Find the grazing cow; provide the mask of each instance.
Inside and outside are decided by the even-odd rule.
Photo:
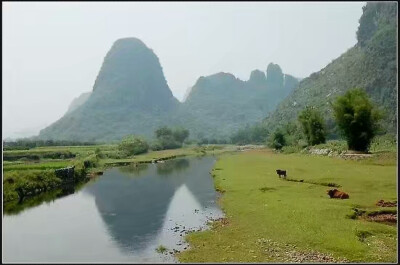
[[[336,189],[331,189],[333,190],[327,190],[327,194],[331,197],[329,198],[333,198],[348,199],[349,197],[349,195],[347,193],[340,191]]]
[[[287,175],[286,174],[286,170],[281,170],[280,169],[276,170],[276,171],[280,178],[282,176],[286,177]]]

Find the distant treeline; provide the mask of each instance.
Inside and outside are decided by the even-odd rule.
[[[86,146],[98,144],[100,143],[91,142],[69,141],[64,140],[60,141],[50,140],[42,140],[22,139],[17,139],[19,140],[11,141],[3,141],[3,150],[25,150],[37,147],[48,146]]]

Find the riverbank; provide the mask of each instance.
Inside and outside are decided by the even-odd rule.
[[[182,148],[158,151],[151,151],[147,153],[135,156],[119,158],[114,158],[118,152],[116,145],[96,145],[91,146],[81,146],[45,147],[35,148],[28,150],[18,150],[4,151],[3,156],[4,161],[3,166],[3,203],[7,204],[21,199],[16,190],[21,189],[29,193],[31,197],[57,189],[62,186],[62,181],[54,174],[56,169],[75,166],[75,182],[78,183],[85,178],[93,178],[100,174],[106,169],[115,166],[146,163],[156,163],[175,158],[180,157],[196,155],[205,155],[209,154],[214,155],[226,152],[231,152],[236,151],[237,147],[232,145],[228,145],[190,146]]]
[[[392,201],[397,200],[396,155],[379,156],[356,161],[333,157],[326,157],[298,154],[280,154],[264,149],[221,155],[212,172],[216,189],[224,192],[219,202],[227,218],[222,222],[213,222],[211,230],[189,234],[186,238],[191,246],[189,250],[176,255],[180,262],[397,262],[397,227],[392,223],[372,222],[365,218],[358,218],[355,212],[374,212],[388,210],[397,215],[397,207],[382,207],[375,205],[378,200]],[[348,200],[329,199],[326,183],[334,183],[351,196]],[[287,169],[288,178],[300,181],[288,181],[278,177],[276,169]]]

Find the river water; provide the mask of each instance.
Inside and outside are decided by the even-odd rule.
[[[216,158],[211,156],[164,161],[165,163],[133,165],[109,169],[101,176],[87,183],[83,188],[68,195],[42,203],[37,206],[23,209],[12,214],[3,213],[3,262],[134,262],[176,262],[173,253],[189,247],[182,237],[190,230],[205,229],[208,220],[222,217],[222,213],[216,202],[218,196],[214,189],[212,177],[209,173],[214,165]],[[161,245],[168,250],[161,254],[155,250]]]

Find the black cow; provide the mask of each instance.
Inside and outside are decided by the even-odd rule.
[[[281,170],[280,169],[276,170],[276,171],[279,176],[279,177],[284,176],[286,179],[287,174],[286,176],[286,170]]]

